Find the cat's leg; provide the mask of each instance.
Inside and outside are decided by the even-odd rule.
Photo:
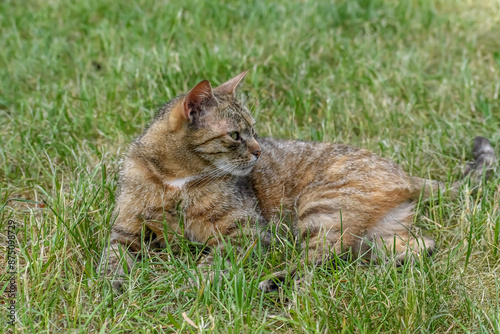
[[[228,257],[228,253],[226,247],[222,246],[216,246],[218,247],[211,248],[209,252],[205,254],[198,260],[197,265],[197,275],[195,272],[196,281],[191,282],[196,284],[196,285],[200,286],[200,279],[204,280],[208,280],[214,283],[215,277],[219,276],[219,284],[223,276],[228,276],[230,269],[232,265],[230,260]],[[221,257],[225,262],[221,271],[217,272],[216,268],[214,267],[214,263],[217,257]],[[232,248],[236,253],[240,253],[239,247],[236,246]]]
[[[110,278],[114,289],[120,293],[122,290],[122,286],[126,277],[133,265],[136,257],[141,248],[141,222],[137,219],[121,220],[119,216],[112,228],[109,246],[104,252],[101,261],[100,268],[100,272]]]
[[[245,247],[239,244],[237,239],[230,240],[226,238],[225,242],[211,247],[209,252],[200,257],[197,262],[196,270],[193,274],[194,279],[189,280],[192,285],[200,287],[202,286],[204,281],[209,281],[214,285],[221,284],[224,280],[224,278],[228,278],[232,266],[232,262],[230,256],[231,252],[236,257],[236,261],[240,260],[245,255]],[[216,263],[218,259],[222,259],[221,263],[217,264]],[[232,243],[230,247],[226,244],[228,242]]]
[[[351,210],[340,210],[341,205],[340,201],[332,199],[323,200],[298,203],[298,210],[297,233],[300,238],[305,257],[301,262],[302,267],[306,263],[318,265],[330,259],[333,254],[341,255],[347,250],[356,250],[361,242],[362,238],[364,222],[368,219],[368,215],[353,208],[348,208]],[[294,265],[285,270],[274,273],[272,278],[259,283],[259,289],[265,292],[273,291],[277,289],[279,285],[285,281],[288,276],[296,278],[297,265]]]
[[[395,208],[388,213],[368,230],[366,236],[369,241],[374,244],[372,259],[385,258],[389,255],[394,256],[398,262],[411,261],[417,257],[424,253],[431,254],[434,252],[435,242],[430,238],[416,235],[416,231],[411,226],[414,205],[410,202],[405,202]],[[441,191],[449,190],[449,194],[451,198],[457,198],[461,184],[470,180],[473,185],[479,185],[493,174],[497,165],[494,150],[489,140],[483,137],[476,137],[474,140],[473,149],[474,161],[469,163],[461,180],[452,184],[448,189],[444,183],[433,180],[428,180],[417,177],[410,177],[412,188],[412,197],[417,198],[421,197],[428,198],[432,194],[437,194]]]
[[[362,194],[354,192],[350,194],[345,192],[330,189],[322,193],[316,192],[310,196],[304,196],[305,200],[299,203],[297,213],[298,217],[297,228],[307,262],[318,265],[332,258],[332,255],[342,256],[346,251],[350,251],[354,256],[366,256],[372,250],[367,246],[375,243],[380,246],[385,244],[389,250],[394,250],[398,259],[404,259],[408,249],[419,254],[423,249],[433,249],[434,243],[431,239],[415,238],[410,233],[409,224],[414,204],[406,202],[409,195],[404,189],[394,189],[390,191],[372,194],[368,193],[371,200],[363,200]],[[296,267],[292,267],[287,271],[277,272],[272,279],[260,283],[259,288],[264,291],[271,291],[276,289],[279,283],[284,281],[288,275],[294,276]],[[402,223],[395,223],[394,216],[398,221],[402,219]],[[367,243],[367,235],[373,236]]]
[[[295,279],[298,267],[302,267],[306,265],[306,263],[318,265],[330,258],[334,254],[342,255],[343,244],[341,241],[341,233],[321,228],[317,231],[315,227],[309,230],[305,229],[303,235],[302,249],[306,255],[298,264],[289,265],[287,269],[275,272],[272,274],[272,278],[260,282],[258,288],[264,292],[276,291],[284,283],[288,277]]]
[[[269,232],[263,227],[266,223],[261,216],[256,216],[251,218],[248,222],[241,224],[238,222],[227,224],[228,228],[222,233],[208,241],[206,245],[210,247],[210,251],[198,260],[197,269],[199,274],[198,278],[203,278],[208,279],[213,282],[215,277],[227,276],[232,266],[231,256],[230,253],[234,255],[236,261],[246,258],[256,245],[258,234],[260,234],[260,242],[265,246],[269,245],[271,237]],[[224,259],[223,269],[217,273],[214,263],[218,257]]]
[[[386,214],[366,231],[365,240],[367,240],[366,247],[370,247],[369,254],[373,260],[394,258],[400,264],[406,261],[413,261],[423,254],[432,254],[436,243],[430,238],[423,236],[417,235],[418,231],[411,225],[414,213],[413,212],[415,203],[408,201],[397,206]]]

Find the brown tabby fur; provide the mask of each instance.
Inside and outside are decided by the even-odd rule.
[[[131,146],[125,157],[120,175],[120,191],[116,201],[115,216],[109,249],[105,253],[102,270],[114,275],[113,286],[120,289],[126,269],[130,269],[143,241],[143,228],[156,236],[154,243],[161,247],[174,242],[176,234],[182,234],[187,238],[224,251],[222,236],[229,238],[236,247],[242,235],[255,237],[267,223],[275,221],[278,215],[287,212],[293,217],[294,233],[302,240],[309,262],[322,263],[334,252],[341,254],[347,250],[373,258],[395,256],[397,260],[405,260],[433,250],[435,242],[429,238],[417,235],[412,225],[414,202],[422,193],[426,197],[430,192],[445,188],[443,184],[410,176],[394,163],[366,150],[338,144],[256,138],[253,132],[254,121],[250,113],[235,96],[235,89],[247,73],[243,73],[212,90],[208,81],[202,81],[187,94],[176,98],[164,105],[149,127]],[[486,139],[477,137],[474,150],[477,159],[467,172],[478,178],[483,169],[492,169],[494,158],[493,149]],[[275,280],[263,281],[259,286],[264,291],[276,289]],[[199,265],[205,268],[210,266],[214,255],[207,255]],[[275,278],[281,281],[286,273],[278,272]],[[269,241],[269,235],[263,235],[264,244]],[[456,183],[450,191],[456,195]],[[126,267],[120,262],[124,258]]]

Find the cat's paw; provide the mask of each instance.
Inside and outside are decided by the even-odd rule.
[[[102,277],[109,280],[114,291],[119,294],[123,293],[125,290],[125,284],[130,272],[134,265],[135,261],[128,251],[124,251],[120,249],[120,245],[114,244],[104,252],[98,269]]]
[[[101,274],[105,279],[109,281],[114,292],[118,294],[122,294],[126,289],[127,275],[124,268],[123,268],[122,264],[115,262],[110,262],[108,266],[100,268]],[[127,268],[127,271],[130,272],[130,269]]]
[[[270,292],[277,291],[286,284],[288,284],[292,281],[287,281],[287,276],[291,280],[297,280],[299,277],[296,276],[296,266],[291,266],[288,270],[284,270],[273,273],[271,278],[263,281],[259,283],[258,288],[265,293]]]
[[[412,239],[407,242],[403,248],[402,246],[397,255],[396,253],[395,260],[397,266],[402,266],[406,263],[412,264],[419,261],[422,256],[427,256],[429,257],[433,255],[435,251],[435,241],[427,237],[420,237],[422,238]]]
[[[125,278],[123,277],[114,277],[111,281],[111,285],[113,289],[114,292],[118,294],[122,294],[125,290]]]
[[[199,288],[209,282],[213,286],[221,286],[225,280],[229,278],[229,269],[215,271],[206,269],[208,270],[201,270],[198,272],[193,272],[193,275],[189,279],[189,285]]]
[[[280,284],[279,284],[272,279],[268,279],[263,281],[258,284],[258,287],[262,292],[267,293],[271,292],[278,291]]]
[[[100,274],[104,274],[104,278],[110,283],[113,290],[116,294],[122,294],[126,291],[127,285],[127,276],[122,268],[117,268],[119,269],[112,272],[108,270],[106,273],[102,273]]]
[[[285,284],[286,274],[287,273],[281,272],[277,273],[275,273],[273,277],[267,280],[265,280],[259,283],[258,287],[261,291],[265,293],[277,291]]]

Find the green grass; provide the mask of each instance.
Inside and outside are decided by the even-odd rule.
[[[495,175],[487,186],[475,194],[464,188],[456,202],[437,195],[435,200],[420,203],[416,223],[438,242],[438,251],[434,257],[398,269],[389,263],[376,266],[350,262],[318,268],[302,268],[303,281],[278,293],[264,295],[256,288],[259,281],[282,263],[296,263],[300,255],[293,240],[284,238],[265,251],[259,245],[249,258],[232,258],[233,268],[220,285],[207,284],[198,290],[188,283],[199,250],[182,240],[180,254],[145,251],[145,258],[130,275],[129,288],[122,296],[113,295],[109,285],[95,270],[108,239],[119,158],[127,144],[144,129],[159,105],[206,78],[216,85],[246,69],[251,69],[242,91],[258,121],[258,133],[263,136],[344,142],[369,149],[400,163],[410,174],[447,181],[457,179],[470,155],[473,136],[484,135],[500,147],[500,4],[494,0],[425,0],[253,1],[52,1],[1,1],[0,6],[0,198],[0,248],[6,253],[8,218],[18,222],[17,333],[214,332],[348,333],[455,332],[500,333],[500,175]],[[1,255],[1,289],[5,289],[6,255]],[[7,304],[0,304],[0,323],[6,328]],[[224,260],[215,264],[222,269]]]

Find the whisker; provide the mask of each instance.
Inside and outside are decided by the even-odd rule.
[[[205,178],[201,180],[195,184],[193,184],[193,186],[196,185],[205,184],[205,186],[213,182],[218,179],[223,177],[230,173],[225,171],[220,171],[220,173],[215,174],[208,178]]]
[[[200,184],[204,182],[210,183],[212,180],[228,174],[233,170],[239,166],[234,166],[234,164],[232,163],[226,163],[226,164],[214,168],[209,170],[208,172],[200,174],[201,178],[190,184],[188,184],[188,187],[191,188]],[[227,171],[227,167],[233,167],[228,170]]]

